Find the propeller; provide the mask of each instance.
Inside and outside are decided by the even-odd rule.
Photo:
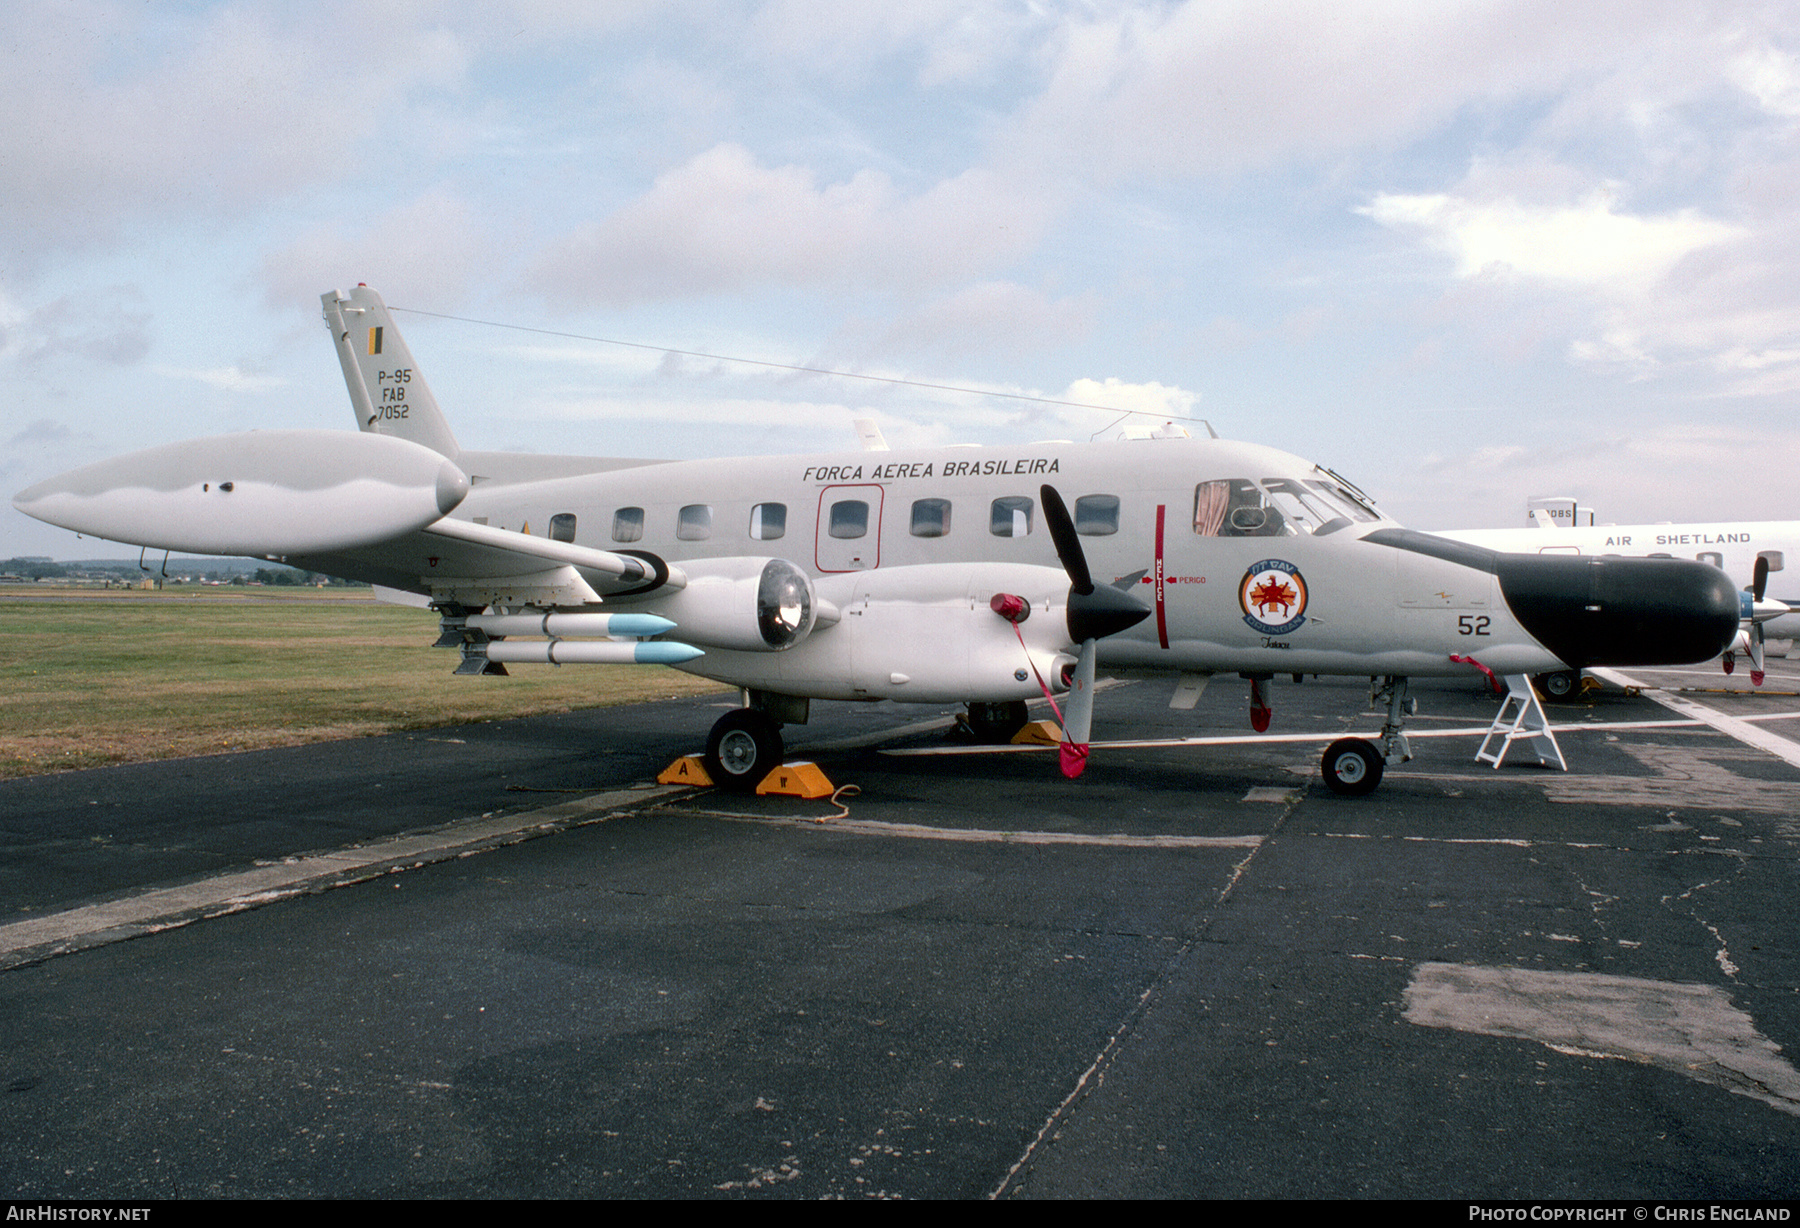
[[[1093,691],[1098,640],[1132,627],[1150,615],[1150,609],[1134,596],[1111,586],[1095,585],[1073,519],[1059,493],[1047,483],[1039,488],[1045,519],[1059,559],[1071,583],[1066,606],[1066,621],[1070,637],[1079,647],[1078,660],[1070,680],[1070,691],[1064,718],[1064,738],[1060,757],[1063,774],[1072,780],[1083,772],[1088,755],[1092,721]]]
[[[1765,678],[1764,665],[1765,622],[1790,612],[1790,607],[1784,602],[1767,600],[1765,596],[1770,567],[1768,557],[1760,555],[1755,560],[1752,585],[1742,608],[1742,625],[1739,638],[1750,658],[1751,668],[1750,676],[1754,686],[1761,686]],[[1731,656],[1728,652],[1726,672],[1731,672]]]

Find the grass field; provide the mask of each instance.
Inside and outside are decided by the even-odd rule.
[[[68,590],[32,585],[27,596],[0,590],[0,778],[176,756],[276,746],[714,691],[718,684],[656,666],[509,666],[511,677],[453,677],[457,652],[429,647],[437,636],[437,616],[422,610],[376,604],[365,590],[166,589],[161,592]]]

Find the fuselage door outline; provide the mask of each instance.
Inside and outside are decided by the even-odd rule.
[[[815,526],[815,568],[822,573],[839,573],[876,569],[880,564],[880,544],[885,488],[879,484],[842,484],[821,488]],[[832,533],[834,505],[859,501],[868,505],[864,532],[851,538]]]

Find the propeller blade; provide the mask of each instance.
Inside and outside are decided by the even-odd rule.
[[[1097,640],[1089,639],[1082,643],[1064,709],[1064,736],[1059,757],[1061,769],[1065,777],[1072,779],[1081,775],[1087,763],[1091,733]]]
[[[1770,567],[1768,557],[1759,554],[1755,562],[1753,576],[1752,594],[1755,601],[1760,602],[1764,601]]]
[[[1059,559],[1070,579],[1072,592],[1085,596],[1092,593],[1095,588],[1073,520],[1061,496],[1052,486],[1046,484],[1039,487],[1046,521]]]
[[[1059,559],[1071,583],[1065,618],[1070,638],[1081,646],[1065,715],[1060,761],[1062,773],[1070,780],[1082,774],[1088,758],[1092,719],[1092,700],[1098,640],[1135,625],[1150,615],[1150,607],[1130,592],[1115,586],[1095,586],[1074,521],[1057,489],[1047,484],[1039,487],[1044,516]]]
[[[1074,523],[1065,503],[1055,488],[1046,484],[1039,489],[1046,521],[1059,558],[1071,582],[1067,608],[1067,623],[1070,637],[1077,645],[1115,634],[1137,624],[1151,613],[1151,609],[1133,594],[1111,586],[1095,586]]]

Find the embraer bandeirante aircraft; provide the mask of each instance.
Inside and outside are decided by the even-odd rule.
[[[1563,523],[1576,517],[1551,515],[1547,508],[1532,508],[1533,528],[1443,531],[1438,535],[1494,550],[1542,554],[1696,559],[1724,570],[1751,597],[1738,634],[1724,652],[1724,672],[1733,672],[1738,654],[1749,658],[1752,682],[1759,687],[1763,681],[1765,636],[1790,639],[1800,634],[1800,593],[1785,568],[1785,558],[1794,557],[1800,562],[1800,521],[1728,521],[1618,525]],[[1539,676],[1539,686],[1555,698],[1571,694],[1578,686],[1579,670],[1563,670]],[[1777,595],[1767,595],[1772,585]]]
[[[1739,631],[1740,603],[1725,573],[1701,561],[1512,555],[1404,529],[1332,471],[1263,445],[1191,438],[661,461],[504,454],[461,450],[379,295],[365,286],[321,296],[361,432],[264,430],[162,446],[80,468],[17,494],[21,512],[86,534],[165,550],[255,556],[399,590],[441,613],[440,644],[461,650],[460,673],[500,673],[508,662],[661,662],[743,688],[744,706],[720,718],[707,739],[706,768],[726,787],[752,788],[782,759],[781,725],[806,721],[810,699],[966,703],[977,735],[1003,740],[1025,722],[1025,700],[1068,690],[1063,771],[1075,776],[1086,759],[1095,672],[1179,676],[1175,705],[1191,706],[1208,677],[1225,672],[1249,679],[1252,725],[1267,728],[1271,678],[1306,673],[1369,676],[1388,714],[1380,745],[1342,738],[1325,749],[1324,779],[1341,794],[1372,791],[1386,763],[1410,757],[1403,728],[1408,677],[1541,673],[1566,667],[1687,663],[1716,657]]]

